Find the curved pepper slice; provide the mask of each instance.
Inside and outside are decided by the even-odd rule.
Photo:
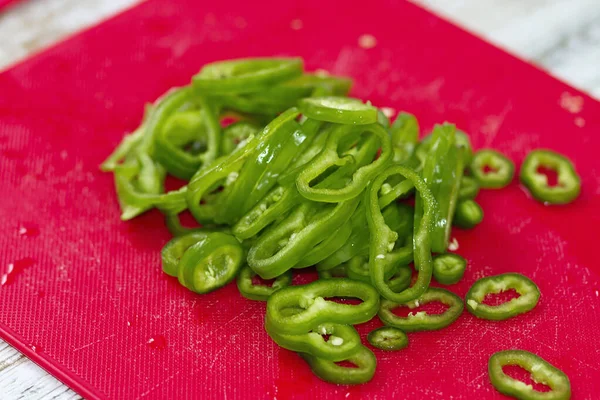
[[[298,204],[298,199],[299,195],[295,188],[289,187],[276,186],[260,201],[250,210],[244,215],[239,220],[231,229],[235,236],[242,240],[248,239],[256,235],[274,221],[287,213],[294,205]]]
[[[308,332],[314,327],[323,323],[336,323],[352,325],[369,321],[377,312],[379,305],[379,296],[376,290],[371,286],[361,282],[341,278],[339,279],[319,280],[306,285],[292,286],[282,289],[272,294],[267,301],[266,324],[268,330],[289,334],[300,334]],[[359,298],[362,302],[356,305],[336,303],[326,298],[339,297]],[[285,310],[300,308],[298,312],[291,314]]]
[[[244,251],[238,241],[231,235],[219,232],[210,233],[204,238],[191,246],[186,250],[180,260],[178,275],[179,282],[185,287],[197,293],[204,294],[215,290],[225,285],[234,279],[244,260]]]
[[[341,366],[332,361],[316,357],[306,353],[300,353],[300,355],[309,365],[314,373],[321,379],[328,382],[339,384],[360,384],[370,381],[374,375],[377,362],[375,355],[365,346],[361,346],[353,355],[344,360],[355,365],[356,368]]]
[[[377,122],[377,108],[376,108],[357,99],[344,97],[329,96],[327,97],[316,97],[304,98],[298,102],[298,106],[302,113],[307,117],[322,121],[341,124],[360,125],[372,124]]]
[[[331,269],[322,271],[318,271],[319,278],[324,279],[347,278],[347,273],[346,266],[345,264],[341,264]]]
[[[242,296],[251,300],[262,301],[267,301],[268,297],[276,291],[288,286],[292,283],[292,274],[290,270],[275,279],[271,286],[253,284],[253,279],[256,275],[252,269],[245,265],[241,270],[237,278],[237,286],[239,291]]]
[[[458,200],[460,201],[464,200],[473,199],[478,195],[480,189],[479,185],[475,179],[469,176],[463,175],[460,185],[458,196]]]
[[[268,140],[280,127],[295,119],[298,114],[296,109],[290,109],[279,116],[263,129],[258,135],[251,138],[245,143],[241,143],[230,155],[219,158],[209,166],[201,169],[193,176],[188,185],[186,200],[189,208],[195,219],[200,223],[213,222],[218,213],[219,204],[212,202],[208,204],[202,204],[213,190],[215,190],[224,184],[226,188],[216,196],[221,199],[225,197],[239,176],[239,172],[248,158],[262,141]]]
[[[474,153],[470,167],[471,174],[478,183],[480,187],[485,188],[499,189],[505,187],[512,181],[514,174],[514,163],[500,152],[490,149],[482,149]]]
[[[520,274],[514,273],[507,273],[483,278],[475,282],[469,290],[465,299],[468,311],[479,318],[490,320],[505,320],[527,312],[533,309],[538,303],[540,296],[540,291],[536,284],[528,278]],[[499,305],[494,306],[484,304],[483,301],[488,294],[496,294],[513,288],[520,296]]]
[[[362,347],[360,337],[355,328],[350,325],[346,325],[334,323],[324,323],[317,326],[312,330],[303,334],[287,334],[272,330],[267,325],[267,332],[272,339],[280,346],[289,350],[309,354],[316,357],[336,362],[344,360],[356,353],[359,348]],[[325,334],[329,336],[327,341],[324,338]]]
[[[390,139],[384,128],[377,124],[356,127],[343,125],[338,126],[329,134],[323,150],[310,162],[305,166],[296,179],[296,185],[301,195],[309,200],[325,202],[339,202],[358,196],[372,179],[385,168],[392,156]],[[320,187],[317,183],[329,169],[339,167],[331,176],[345,177],[347,170],[351,171],[351,176],[345,179],[339,187]],[[381,145],[381,151],[378,158],[367,164],[356,164],[356,168],[353,167],[358,158],[365,158],[360,154],[365,149],[376,148]],[[364,138],[364,133],[369,134]]]
[[[352,232],[352,226],[348,221],[334,232],[332,232],[330,236],[317,245],[304,256],[302,260],[297,263],[293,268],[303,268],[315,265],[316,264],[326,258],[344,245]]]
[[[402,304],[386,300],[382,301],[378,315],[384,324],[398,328],[406,332],[410,332],[430,330],[438,330],[446,327],[453,323],[459,317],[463,310],[464,306],[461,298],[449,291],[444,289],[431,287],[422,295],[416,300]],[[429,314],[423,310],[416,313],[409,313],[407,317],[399,317],[393,313],[393,309],[402,306],[406,306],[412,309],[431,302],[439,302],[449,307],[441,314]]]
[[[188,180],[204,164],[208,164],[218,157],[219,152],[220,136],[220,127],[216,118],[217,111],[203,99],[199,98],[192,88],[188,86],[174,90],[159,100],[150,115],[147,126],[147,135],[153,142],[150,147],[153,158],[160,162],[170,174],[182,179]],[[197,155],[184,150],[187,145],[201,139],[205,141],[205,149]],[[208,121],[212,118],[216,121]]]
[[[564,156],[550,150],[538,149],[530,152],[526,157],[520,171],[520,179],[523,184],[535,199],[546,204],[566,204],[571,202],[579,196],[581,189],[581,180],[570,160]],[[544,174],[537,171],[542,167],[553,170],[557,173],[557,185],[551,186],[548,181],[548,177]]]
[[[235,93],[247,93],[258,92],[269,86],[300,76],[303,70],[303,60],[299,58],[248,58],[215,62],[204,65],[200,72],[192,78],[192,86],[204,95]]]
[[[222,134],[220,148],[220,154],[225,155],[231,154],[235,150],[239,143],[247,140],[251,137],[255,136],[260,133],[260,128],[253,123],[246,121],[238,121],[229,125],[222,130]]]
[[[432,273],[431,246],[430,232],[434,214],[436,210],[436,202],[426,183],[411,169],[398,165],[387,169],[375,179],[365,193],[365,202],[367,210],[367,220],[371,237],[371,241],[369,253],[369,265],[372,283],[384,298],[400,303],[404,303],[417,298],[423,294],[429,285]],[[418,276],[414,286],[398,293],[391,290],[385,280],[385,269],[387,262],[387,255],[394,251],[398,235],[386,224],[379,207],[378,195],[382,186],[387,179],[394,175],[400,175],[411,181],[417,190],[423,209],[423,213],[413,237],[413,254],[415,267],[418,272]]]
[[[137,160],[128,161],[115,167],[114,172],[115,185],[118,199],[122,211],[121,220],[129,220],[155,207],[166,213],[179,213],[186,209],[185,196],[187,190],[185,186],[178,190],[164,193],[164,184],[165,170],[148,156],[140,153]]]
[[[385,326],[376,329],[370,332],[367,337],[368,342],[374,347],[382,350],[391,351],[396,351],[408,347],[408,337],[405,332],[397,328]]]
[[[527,400],[567,400],[571,398],[571,387],[569,379],[563,372],[535,354],[522,350],[506,350],[495,353],[491,356],[488,363],[488,372],[492,385],[500,392],[506,395],[520,399]],[[520,367],[528,371],[535,382],[544,384],[550,387],[551,391],[547,392],[536,391],[533,387],[511,377],[504,373],[503,367],[512,365]]]
[[[430,148],[423,165],[422,177],[430,189],[438,205],[434,213],[434,221],[431,227],[431,247],[433,252],[442,253],[447,251],[453,218],[464,168],[464,148],[459,146],[456,141],[456,128],[453,124],[435,125],[430,142]],[[415,203],[415,224],[418,224],[422,212],[421,197],[417,197]]]
[[[177,277],[178,275],[180,259],[188,248],[194,244],[206,238],[209,234],[218,231],[211,229],[202,228],[182,236],[175,237],[166,244],[161,251],[162,265],[163,272],[171,276]]]
[[[393,159],[394,163],[403,163],[409,160],[412,156],[415,150],[419,140],[420,129],[418,121],[414,115],[404,112],[400,112],[389,129],[394,153]]]
[[[264,279],[269,279],[281,274],[295,265],[313,248],[327,237],[332,231],[339,229],[356,207],[358,202],[357,198],[333,205],[326,203],[305,203],[293,210],[291,214],[277,224],[272,226],[262,234],[249,251],[247,259],[249,266]]]
[[[284,124],[280,125],[269,137],[262,140],[243,166],[235,183],[220,205],[220,215],[217,223],[226,222],[230,223],[236,221],[258,203],[277,182],[278,177],[283,173],[290,163],[294,156],[302,152],[312,139],[321,126],[320,122],[308,119],[301,126],[294,120],[289,120]]]
[[[483,211],[479,204],[473,200],[467,199],[458,202],[455,212],[453,223],[454,225],[464,229],[471,229],[473,228],[482,222],[484,216]]]
[[[458,283],[463,277],[468,262],[462,256],[455,254],[447,253],[438,255],[433,260],[433,275],[437,282],[446,285],[450,285]]]

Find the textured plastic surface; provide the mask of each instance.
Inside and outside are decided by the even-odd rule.
[[[354,398],[501,398],[487,381],[487,359],[497,349],[520,348],[535,352],[569,374],[575,399],[593,399],[600,391],[597,332],[600,328],[600,288],[597,245],[600,216],[600,163],[600,105],[592,99],[415,6],[388,1],[346,3],[341,9],[316,0],[275,2],[265,11],[249,2],[212,2],[152,0],[33,58],[0,75],[0,273],[0,335],[86,397],[107,399],[166,398],[285,398],[295,396]],[[463,282],[451,288],[462,297],[476,277],[517,270],[537,281],[543,295],[537,308],[527,314],[505,322],[480,321],[465,312],[455,324],[440,332],[410,334],[410,347],[396,354],[377,351],[378,371],[372,382],[358,387],[339,387],[318,381],[296,354],[277,348],[263,330],[264,305],[241,298],[233,284],[214,294],[199,296],[188,292],[160,271],[159,249],[169,239],[160,214],[154,211],[130,222],[121,223],[111,175],[98,172],[98,164],[141,118],[144,103],[152,101],[172,86],[185,84],[204,62],[249,55],[301,55],[310,69],[321,68],[356,78],[354,94],[377,105],[409,110],[417,115],[425,129],[447,119],[470,133],[476,147],[493,146],[505,152],[519,164],[529,149],[541,146],[556,149],[573,159],[583,178],[583,194],[572,206],[546,207],[528,198],[517,182],[500,191],[483,191],[479,198],[486,214],[484,223],[471,232],[455,232],[460,252],[470,261]],[[374,35],[376,47],[366,49],[357,45],[362,34]],[[359,328],[363,337],[378,321]]]

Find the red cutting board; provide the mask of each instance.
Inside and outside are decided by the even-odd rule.
[[[260,8],[252,2],[212,2],[152,0],[0,74],[0,279],[0,336],[89,399],[270,398],[501,398],[487,380],[487,361],[492,352],[513,347],[533,351],[565,371],[571,379],[575,399],[593,399],[600,393],[599,354],[600,307],[597,227],[600,222],[600,105],[596,101],[409,3],[391,1],[345,2],[342,7],[316,0],[278,1]],[[465,312],[454,325],[442,331],[410,334],[410,348],[397,353],[377,352],[378,371],[371,383],[355,387],[337,386],[319,381],[296,354],[276,347],[263,330],[264,304],[242,299],[233,284],[213,294],[199,296],[187,291],[161,273],[159,251],[169,237],[159,212],[151,212],[131,222],[121,222],[111,175],[98,172],[98,166],[124,135],[140,122],[144,106],[174,85],[183,85],[206,62],[227,58],[294,54],[305,58],[308,70],[319,68],[355,78],[354,94],[375,104],[414,112],[427,132],[435,122],[452,121],[471,134],[475,147],[492,146],[506,153],[519,164],[528,150],[538,147],[557,149],[571,158],[582,175],[583,193],[571,206],[546,207],[530,199],[516,181],[504,190],[483,192],[480,197],[486,220],[475,230],[453,234],[469,264],[463,283],[450,288],[462,297],[477,277],[519,270],[536,281],[543,295],[534,311],[505,322],[481,322]],[[367,50],[357,45],[362,34],[374,35],[376,46]],[[363,336],[380,322],[358,327]]]
[[[21,0],[0,0],[0,11],[4,11],[3,9],[14,3]]]

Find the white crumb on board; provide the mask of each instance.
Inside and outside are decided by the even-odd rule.
[[[364,49],[369,49],[373,48],[377,45],[377,41],[375,37],[373,35],[367,34],[362,34],[358,39],[358,46]]]

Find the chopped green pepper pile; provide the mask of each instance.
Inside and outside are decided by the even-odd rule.
[[[204,66],[188,86],[171,90],[148,108],[141,126],[122,141],[100,168],[113,173],[123,221],[157,207],[174,237],[162,250],[163,271],[197,294],[211,292],[237,279],[237,287],[244,298],[266,302],[266,332],[280,346],[299,353],[319,378],[341,385],[369,382],[376,370],[376,355],[362,343],[354,325],[367,322],[377,315],[386,326],[369,333],[368,342],[377,349],[399,350],[408,346],[407,332],[442,329],[455,321],[463,312],[464,301],[450,290],[429,286],[433,277],[439,284],[452,285],[462,280],[468,262],[458,255],[448,253],[452,225],[471,230],[483,221],[483,208],[474,200],[480,189],[505,187],[512,182],[515,164],[502,153],[489,149],[473,151],[468,135],[449,123],[437,125],[420,141],[420,126],[414,115],[401,112],[393,122],[369,102],[347,97],[352,82],[347,78],[305,72],[300,58],[257,58],[215,62]],[[524,276],[513,273],[477,280],[466,297],[467,310],[481,319],[502,320],[532,310],[541,296],[536,285]],[[580,193],[580,179],[568,158],[547,150],[535,150],[527,156],[519,177],[534,198],[549,205],[572,202]],[[490,361],[490,378],[499,391],[521,398],[537,398],[532,388],[516,383],[502,373],[501,365],[518,363],[556,391],[554,398],[568,398],[570,391],[567,377],[543,360],[512,351],[496,354]],[[319,272],[319,280],[305,285],[292,285],[293,270],[314,267]],[[485,304],[485,295],[515,289],[521,296],[498,306]],[[165,177],[171,176],[187,181],[179,190],[165,191]],[[179,216],[188,210],[199,224],[197,228],[183,227]],[[442,304],[446,310],[437,314],[414,310],[428,303]],[[539,168],[554,169],[559,182],[553,186]],[[394,311],[405,306],[413,311],[402,317]],[[359,304],[337,302],[333,299],[359,299]],[[353,364],[355,368],[343,366],[340,361]]]

